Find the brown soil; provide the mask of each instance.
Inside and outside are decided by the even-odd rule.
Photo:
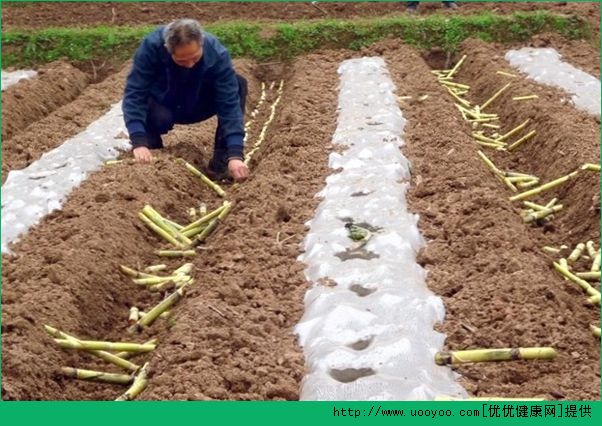
[[[2,183],[6,180],[9,170],[24,168],[40,157],[44,153],[58,146],[68,139],[83,131],[87,126],[108,111],[112,104],[119,101],[122,96],[125,78],[129,70],[129,62],[120,71],[101,83],[87,86],[75,100],[57,109],[46,116],[32,123],[22,131],[13,133],[12,137],[8,140],[2,139]],[[3,99],[3,130],[10,117],[28,114],[27,110],[23,110],[19,103],[12,102],[5,106]],[[30,106],[41,112],[43,108],[36,102],[40,100],[35,94],[19,89],[19,93],[25,98],[30,98]],[[51,84],[48,89],[41,89],[42,93],[46,94],[45,99],[60,95],[63,85]],[[16,86],[27,83],[23,81]],[[82,75],[78,71],[75,75]]]
[[[58,108],[74,100],[88,84],[88,77],[82,72],[67,62],[54,62],[38,70],[38,75],[34,78],[23,80],[5,90],[2,94],[2,140],[4,144],[12,135],[44,117]]]
[[[222,201],[173,162],[174,155],[202,164],[207,161],[213,136],[213,123],[177,128],[166,138],[167,148],[153,165],[120,164],[96,172],[68,198],[62,211],[51,215],[13,247],[16,257],[2,256],[2,291],[3,399],[114,399],[121,387],[76,382],[52,374],[61,365],[107,369],[87,357],[56,349],[41,327],[48,323],[84,338],[141,341],[157,335],[162,343],[148,358],[153,369],[151,384],[142,399],[297,399],[304,359],[291,330],[303,312],[304,266],[296,261],[307,220],[311,218],[317,202],[312,196],[323,186],[331,136],[335,126],[339,61],[358,53],[340,51],[309,55],[285,68],[270,68],[239,60],[235,65],[250,81],[249,112],[259,99],[259,82],[285,79],[285,93],[266,141],[253,160],[253,176],[246,184],[227,188],[235,209],[194,260],[197,281],[185,299],[175,308],[173,321],[160,321],[140,337],[126,334],[128,306],[150,307],[161,297],[138,289],[118,271],[119,263],[139,267],[163,261],[152,254],[162,243],[139,223],[136,213],[146,202],[176,221],[185,222],[187,208],[205,202],[212,208]],[[599,311],[583,306],[584,295],[552,271],[551,260],[539,250],[544,245],[574,244],[585,239],[599,240],[598,180],[593,172],[548,194],[559,197],[566,208],[546,230],[524,225],[506,190],[480,162],[468,126],[415,50],[388,40],[361,52],[367,55],[384,55],[400,95],[430,95],[425,102],[405,101],[401,106],[407,120],[404,153],[412,162],[413,181],[409,196],[410,207],[421,216],[420,228],[430,244],[418,259],[429,271],[428,286],[444,298],[448,318],[442,326],[450,349],[510,346],[555,346],[560,354],[554,362],[519,362],[461,367],[464,385],[474,394],[514,397],[541,395],[548,398],[599,399],[599,344],[587,327],[599,321]],[[531,116],[539,136],[510,156],[492,156],[501,166],[525,169],[548,181],[586,162],[598,162],[599,131],[595,120],[558,101],[560,92],[520,79],[513,89],[541,95],[537,102],[516,104],[503,95],[492,107],[508,128]],[[470,99],[480,103],[503,84],[495,70],[507,69],[498,47],[470,41],[463,45],[468,58],[457,79],[472,86]],[[107,105],[121,95],[124,70],[90,92],[92,85],[69,108],[88,95],[90,105]],[[84,127],[103,111],[83,117],[72,125],[62,108],[30,127],[45,123],[44,139],[69,128]],[[261,130],[256,126],[250,134],[249,145]],[[181,264],[170,260],[170,268]]]
[[[7,3],[2,6],[2,29],[23,28],[37,28],[51,26],[114,25],[161,24],[170,20],[183,17],[197,18],[201,23],[210,23],[229,20],[249,20],[282,21],[333,18],[349,18],[384,15],[405,12],[405,5],[397,2],[386,3],[374,2],[340,3],[318,3],[319,9],[308,3],[281,2],[273,4],[247,2],[227,3],[152,3],[148,2],[132,3],[105,2],[100,4],[88,2],[70,4],[67,9],[64,4],[48,2],[40,4],[25,4]],[[524,2],[510,3],[502,2],[490,3],[480,2],[474,3],[461,3],[458,13],[474,13],[486,10],[498,13],[511,13],[515,11],[548,10],[558,13],[579,15],[589,20],[599,33],[600,7],[598,2],[579,3],[563,2],[536,3]],[[443,11],[441,3],[421,3],[419,10],[420,15]]]
[[[429,73],[430,69],[410,48],[398,48],[393,41],[389,47],[386,43],[381,47],[400,92],[415,97],[430,93],[428,101],[401,106],[407,119],[405,153],[412,161],[413,185],[409,193],[410,206],[421,216],[420,226],[429,243],[418,259],[430,272],[426,279],[429,287],[443,297],[448,315],[441,330],[449,335],[445,345],[451,350],[497,347],[553,346],[560,352],[555,362],[521,362],[457,367],[467,390],[478,396],[542,396],[547,398],[598,399],[600,394],[599,363],[599,341],[592,336],[588,325],[599,323],[599,311],[583,304],[584,294],[562,280],[551,268],[551,260],[540,251],[545,244],[572,244],[589,239],[599,241],[599,210],[592,210],[592,195],[599,194],[599,183],[595,172],[548,195],[555,196],[571,207],[554,219],[554,229],[532,229],[521,221],[517,207],[508,201],[509,194],[484,166],[476,154],[477,148],[470,135],[472,129],[464,123],[450,98]],[[536,105],[511,105],[505,96],[491,108],[509,128],[531,116],[540,136],[504,162],[493,156],[502,165],[519,165],[547,180],[574,169],[585,161],[598,162],[599,131],[594,120],[558,102],[558,92],[524,81],[517,82],[517,87],[541,96]],[[481,102],[504,84],[494,71],[508,68],[491,54],[496,52],[494,46],[471,42],[464,46],[468,58],[456,81],[471,85],[472,99]],[[562,145],[563,153],[555,151]]]
[[[153,368],[153,384],[143,398],[164,399],[296,399],[303,370],[303,357],[291,329],[301,316],[306,285],[300,264],[295,261],[307,220],[311,218],[316,202],[311,196],[320,189],[326,170],[328,143],[334,129],[336,104],[337,58],[315,55],[297,61],[294,75],[284,74],[286,83],[282,106],[265,143],[255,157],[253,176],[247,183],[230,191],[229,199],[236,203],[232,213],[194,261],[198,277],[194,288],[176,310],[173,326],[153,326],[152,335],[158,334],[161,344],[149,359]],[[80,336],[98,339],[132,339],[125,332],[128,307],[132,304],[147,307],[159,300],[135,288],[117,269],[119,264],[146,265],[160,261],[151,254],[160,244],[140,223],[135,214],[146,202],[178,221],[184,221],[186,208],[204,201],[214,208],[217,204],[216,196],[168,159],[177,154],[205,163],[212,136],[211,122],[198,126],[177,128],[166,141],[169,147],[154,166],[114,166],[96,173],[69,197],[62,212],[51,215],[13,247],[17,257],[3,257],[3,311],[2,332],[4,369],[2,389],[3,399],[114,399],[119,388],[66,380],[52,374],[60,365],[96,366],[92,361],[56,349],[44,334],[42,324],[48,323]],[[238,70],[251,79],[251,107],[258,99],[258,81],[248,72],[249,64],[237,64]],[[274,78],[262,68],[256,75],[262,78]],[[257,127],[250,141],[257,137]]]

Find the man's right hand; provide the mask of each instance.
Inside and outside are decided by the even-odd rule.
[[[153,159],[152,155],[150,151],[147,147],[141,146],[133,149],[133,152],[135,160],[142,163],[150,163]]]

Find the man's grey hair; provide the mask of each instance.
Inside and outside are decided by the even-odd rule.
[[[198,42],[202,47],[203,39],[203,31],[199,22],[193,19],[179,19],[168,24],[163,30],[163,34],[164,44],[169,53],[173,53],[176,47],[187,44],[191,42]]]

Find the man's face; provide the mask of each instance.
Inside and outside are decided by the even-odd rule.
[[[202,58],[203,52],[202,47],[199,43],[195,42],[190,42],[190,43],[182,45],[175,47],[174,51],[171,56],[174,62],[179,66],[186,68],[191,68]]]

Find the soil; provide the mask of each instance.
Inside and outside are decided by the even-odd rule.
[[[373,51],[384,54],[400,93],[415,98],[429,93],[427,101],[402,104],[402,110],[407,119],[405,155],[412,160],[413,184],[409,192],[409,206],[420,215],[420,227],[428,242],[418,260],[428,270],[427,285],[443,298],[448,316],[440,329],[447,334],[446,347],[451,350],[497,347],[553,346],[560,352],[554,362],[525,361],[502,364],[481,364],[456,368],[466,389],[476,396],[529,397],[540,396],[549,399],[600,399],[599,341],[592,336],[589,325],[599,323],[599,310],[584,306],[585,295],[556,274],[551,267],[553,259],[543,254],[541,247],[545,245],[575,244],[587,240],[599,241],[599,210],[592,200],[600,188],[597,174],[592,173],[548,195],[559,197],[569,208],[554,219],[553,229],[532,228],[523,223],[516,206],[508,201],[509,192],[491,175],[476,154],[477,148],[470,135],[472,130],[462,119],[449,96],[429,74],[430,69],[411,49],[400,47],[393,41]],[[521,79],[517,84],[520,90],[541,94],[536,105],[510,105],[509,94],[491,107],[510,128],[530,117],[541,136],[504,162],[492,155],[502,165],[521,165],[546,181],[573,170],[585,161],[598,163],[599,130],[594,119],[578,112],[567,104],[560,104],[558,92]],[[455,81],[471,85],[471,98],[481,103],[504,84],[494,72],[499,69],[507,69],[495,47],[478,42],[466,42],[463,52],[469,56]]]
[[[36,81],[22,81],[7,90],[13,89],[13,93],[17,93],[24,99],[28,99],[27,103],[13,102],[14,96],[9,96],[6,101],[3,94],[3,132],[9,117],[25,116],[33,118],[36,112],[35,118],[39,121],[32,121],[20,132],[15,131],[10,139],[2,139],[2,183],[6,180],[8,174],[11,170],[24,168],[36,160],[44,153],[60,145],[65,141],[83,131],[89,124],[97,119],[109,110],[112,104],[119,101],[122,97],[125,79],[130,67],[129,61],[119,72],[97,84],[88,85],[75,100],[62,106],[42,118],[42,114],[47,111],[45,107],[45,99],[50,99],[57,96],[60,100],[64,85],[55,83],[49,84],[47,89],[40,89]],[[70,69],[73,75],[84,78],[81,72]],[[33,92],[26,92],[27,88],[37,89]],[[54,70],[53,66],[48,70]],[[74,85],[78,84],[76,79]]]
[[[254,157],[253,177],[242,186],[230,189],[229,199],[235,203],[233,212],[194,261],[198,277],[194,287],[177,309],[172,323],[154,326],[151,334],[159,336],[161,344],[150,358],[154,384],[142,398],[159,399],[296,399],[304,367],[303,357],[292,330],[303,313],[303,295],[307,288],[301,264],[295,261],[305,229],[304,223],[311,218],[317,202],[310,196],[319,190],[326,172],[328,145],[335,123],[338,58],[326,56],[312,56],[298,60],[291,75],[260,66],[254,77],[248,64],[237,63],[238,70],[250,80],[250,107],[258,100],[258,80],[282,75],[286,83],[280,111],[260,151]],[[92,361],[55,348],[42,329],[42,324],[51,324],[83,338],[123,340],[131,337],[125,331],[129,305],[147,307],[159,300],[141,291],[118,272],[118,264],[145,265],[161,261],[151,254],[160,245],[157,239],[140,224],[135,214],[147,202],[176,221],[184,221],[187,208],[203,201],[213,208],[222,201],[173,163],[173,156],[183,156],[198,163],[205,163],[213,137],[212,122],[198,126],[177,128],[166,140],[168,147],[153,166],[117,165],[94,174],[69,197],[62,212],[51,215],[13,247],[17,257],[3,257],[3,347],[4,369],[2,392],[4,399],[112,399],[118,395],[118,388],[69,380],[53,375],[60,365],[96,367]],[[248,142],[257,137],[260,129],[256,127]],[[136,341],[145,340],[146,336],[134,336]]]
[[[308,221],[319,201],[312,196],[321,189],[328,171],[327,157],[336,123],[338,66],[343,59],[358,56],[357,52],[323,51],[277,67],[236,60],[236,69],[249,80],[248,113],[258,102],[261,82],[285,80],[284,93],[264,144],[252,160],[252,179],[241,185],[225,187],[234,210],[193,259],[196,282],[169,320],[160,320],[140,336],[126,333],[129,306],[151,307],[163,296],[141,290],[118,270],[120,264],[138,268],[165,261],[152,253],[163,244],[135,216],[146,203],[177,222],[187,222],[187,209],[202,202],[214,209],[222,200],[174,162],[175,156],[203,166],[210,156],[215,123],[210,121],[194,126],[179,126],[165,138],[167,147],[152,165],[125,163],[104,168],[93,175],[68,197],[62,210],[48,216],[13,248],[16,256],[2,256],[2,295],[3,399],[114,399],[122,387],[74,381],[55,374],[59,366],[109,369],[93,359],[54,347],[41,325],[49,324],[85,339],[142,341],[158,336],[160,344],[153,353],[135,362],[149,361],[153,371],[148,389],[141,395],[141,399],[297,399],[305,362],[292,330],[302,315],[305,290],[304,265],[296,261]],[[584,306],[584,293],[559,277],[551,267],[552,258],[542,253],[541,247],[599,239],[599,177],[590,171],[545,196],[557,196],[566,208],[545,228],[525,225],[507,191],[481,163],[468,125],[461,118],[449,95],[440,87],[418,52],[391,39],[364,50],[362,54],[384,56],[400,95],[413,96],[400,104],[406,119],[404,154],[411,160],[413,177],[408,206],[420,216],[420,228],[429,245],[417,258],[428,271],[427,284],[444,299],[448,318],[440,327],[448,336],[446,347],[453,350],[480,347],[554,346],[560,354],[554,362],[525,361],[457,367],[466,388],[476,396],[600,399],[599,341],[592,336],[588,326],[599,322],[599,310]],[[508,129],[530,117],[538,136],[511,155],[490,155],[499,166],[534,173],[545,182],[575,169],[584,162],[599,162],[599,122],[573,108],[561,92],[521,78],[491,106]],[[13,136],[7,144],[2,170],[25,165],[93,121],[121,96],[127,66],[100,84],[88,86],[78,98]],[[481,102],[506,83],[495,71],[507,68],[501,47],[468,40],[462,47],[468,57],[456,80],[472,85],[469,100]],[[538,93],[537,102],[515,103],[510,98],[513,93]],[[264,121],[275,94],[271,91],[257,119]],[[259,136],[259,126],[251,128],[248,146]],[[27,146],[28,155],[19,156],[18,146]],[[168,260],[170,270],[183,262]],[[415,100],[426,93],[430,96],[422,102]],[[428,61],[437,62],[436,53]]]
[[[47,65],[38,70],[38,75],[33,78],[24,80],[10,87],[2,93],[2,105],[3,109],[2,120],[2,140],[4,144],[15,133],[24,129],[34,122],[44,117],[58,108],[74,100],[84,90],[88,83],[88,76],[67,62],[56,62]]]
[[[221,21],[238,20],[287,21],[332,18],[348,18],[378,16],[405,12],[405,5],[398,2],[317,3],[318,7],[313,6],[309,3],[281,2],[274,4],[239,2],[235,5],[227,3],[207,3],[197,4],[178,2],[162,3],[140,2],[130,3],[104,2],[100,4],[89,2],[69,4],[69,5],[49,2],[41,4],[25,4],[7,3],[2,6],[2,29],[25,28],[37,28],[51,26],[134,25],[145,24],[162,24],[170,20],[185,17],[194,18],[205,24]],[[486,10],[498,13],[511,13],[517,11],[547,10],[564,14],[575,14],[588,19],[599,34],[600,24],[600,6],[598,2],[575,3],[567,2],[547,2],[543,3],[517,2],[508,3],[504,2],[471,2],[461,3],[457,13],[470,14]],[[445,11],[439,3],[423,3],[419,7],[419,15]]]

